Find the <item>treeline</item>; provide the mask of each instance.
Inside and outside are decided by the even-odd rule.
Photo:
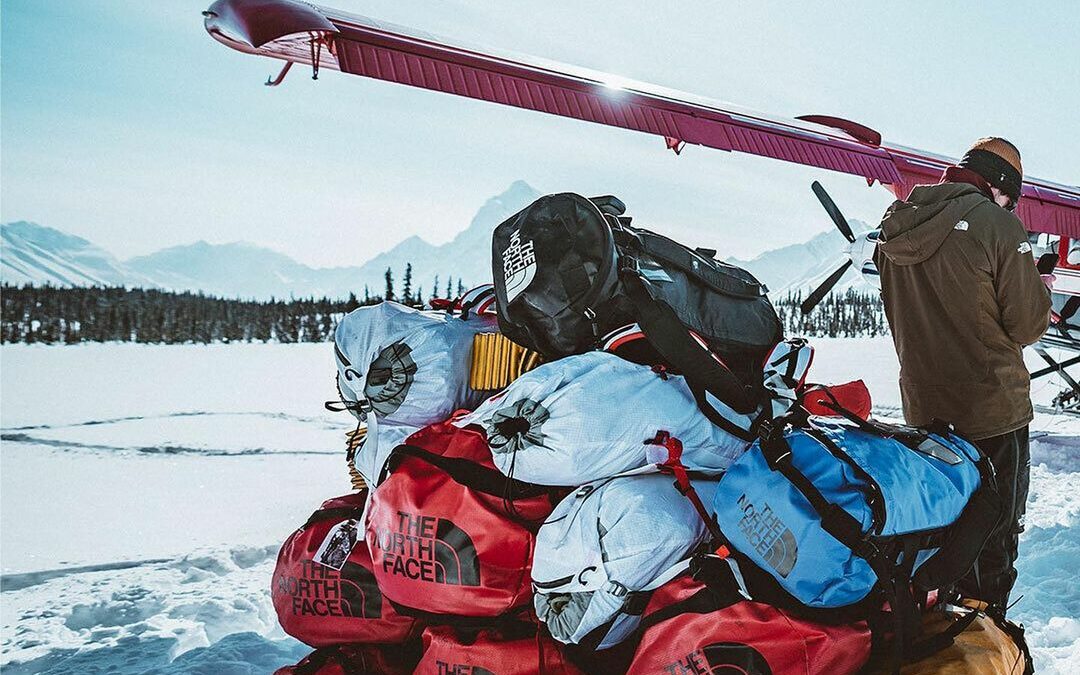
[[[330,340],[341,316],[357,307],[379,303],[386,296],[416,307],[423,304],[420,288],[413,292],[407,276],[400,295],[395,294],[391,276],[382,295],[372,295],[366,288],[361,299],[352,294],[345,300],[318,298],[260,301],[224,299],[198,293],[104,287],[1,286],[0,299],[2,306],[0,342],[60,344],[115,341],[165,344],[253,342],[318,342]],[[836,337],[870,337],[889,334],[879,296],[850,290],[829,296],[806,317],[798,310],[803,298],[798,292],[774,301],[787,334]]]
[[[388,299],[419,308],[433,297],[457,297],[466,290],[461,280],[448,277],[444,286],[436,275],[427,294],[422,286],[414,287],[412,265],[408,262],[401,277],[400,291],[396,291],[393,271],[387,267],[382,294],[373,294],[366,285],[360,298],[351,293],[347,299],[314,298],[260,301],[221,298],[200,293],[166,291],[154,289],[111,287],[16,286],[4,284],[0,287],[0,343],[74,344],[86,341],[97,342],[117,341],[162,344],[252,342],[319,342],[331,339],[340,317],[358,307],[376,304]]]
[[[807,315],[801,314],[800,305],[805,297],[800,291],[779,299],[774,299],[774,304],[783,323],[785,334],[822,337],[874,337],[890,334],[881,299],[877,293],[858,292],[854,288],[842,293],[831,293]]]
[[[4,285],[0,290],[2,309],[0,339],[4,343],[24,342],[45,344],[113,341],[163,344],[253,342],[320,342],[331,338],[339,317],[364,303],[352,295],[345,301],[323,298],[259,301],[224,299],[197,293],[176,293],[151,289],[102,287],[70,288]],[[366,303],[379,303],[381,297],[368,297]]]

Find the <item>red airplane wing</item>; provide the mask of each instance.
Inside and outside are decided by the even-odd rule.
[[[884,142],[878,132],[853,122],[827,116],[808,116],[796,119],[779,118],[680,92],[532,57],[506,54],[467,46],[409,29],[334,10],[289,0],[218,0],[204,13],[206,30],[218,41],[241,51],[437,91],[663,136],[669,147],[678,151],[684,142],[729,151],[737,151],[856,175],[884,184],[897,195],[905,197],[913,185],[936,181],[944,168],[956,160]],[[1028,177],[1017,213],[1029,229],[1080,239],[1080,188]]]

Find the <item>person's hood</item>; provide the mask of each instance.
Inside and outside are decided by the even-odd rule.
[[[883,255],[896,265],[912,265],[922,262],[934,254],[965,215],[981,203],[988,200],[975,186],[961,183],[941,183],[943,184],[918,186],[912,190],[907,200],[894,203],[885,214],[881,224],[882,236],[878,246]]]

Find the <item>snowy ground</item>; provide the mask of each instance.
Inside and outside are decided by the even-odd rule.
[[[322,411],[322,401],[333,396],[333,356],[329,345],[148,346],[132,345],[33,346],[5,345],[0,352],[0,512],[0,568],[0,663],[5,673],[265,673],[307,651],[277,628],[266,589],[278,544],[325,498],[348,491],[340,448],[348,419]],[[1015,616],[1027,623],[1040,672],[1080,673],[1080,589],[1074,572],[1080,564],[1080,419],[1039,414],[1033,428],[1032,496],[1022,546]],[[899,403],[895,362],[888,339],[820,341],[812,375],[817,382],[865,378],[882,413],[894,413]],[[1035,399],[1048,402],[1053,388],[1039,387]]]

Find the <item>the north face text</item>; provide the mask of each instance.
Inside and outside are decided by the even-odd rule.
[[[507,302],[511,301],[527,287],[535,276],[536,268],[536,261],[533,243],[532,241],[521,242],[520,230],[516,230],[511,236],[507,247],[502,253],[504,280]]]
[[[274,594],[290,596],[292,613],[297,616],[322,616],[368,618],[380,618],[382,597],[370,571],[354,563],[346,563],[340,572],[309,560],[301,562],[300,575],[279,574],[275,577]]]
[[[454,664],[436,660],[437,675],[495,675],[492,671],[481,667],[464,664]]]
[[[736,643],[715,643],[693,651],[681,659],[665,665],[662,672],[668,675],[710,675],[714,673],[742,673],[758,675],[771,675],[771,670],[766,660],[759,652],[749,645]]]
[[[479,566],[475,549],[469,536],[449,520],[398,511],[394,528],[377,528],[374,533],[376,546],[382,553],[381,567],[383,572],[425,582],[474,586],[479,586]]]
[[[736,502],[744,513],[737,526],[748,542],[782,577],[787,577],[797,561],[797,543],[793,534],[784,524],[766,502],[760,508],[754,504],[743,493]]]

